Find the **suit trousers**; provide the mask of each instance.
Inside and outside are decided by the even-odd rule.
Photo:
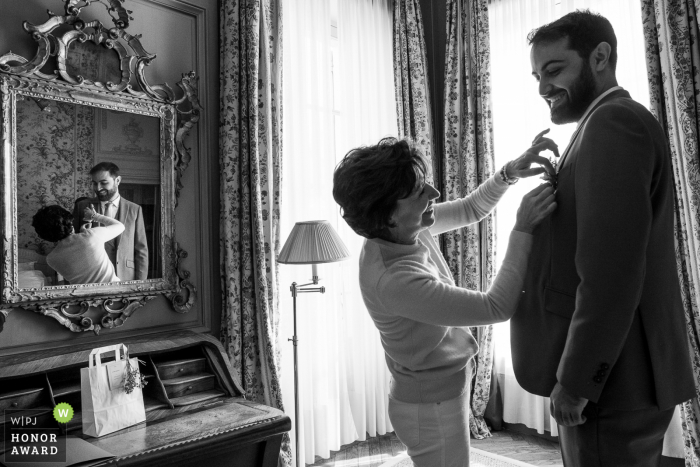
[[[388,409],[389,417],[399,440],[407,446],[407,452],[416,467],[469,467],[470,430],[469,425],[469,387],[463,395],[447,401],[431,403],[408,403],[395,400],[390,395]]]
[[[664,410],[652,408],[629,411],[603,408],[589,401],[582,414],[587,418],[585,423],[572,427],[558,426],[564,467],[660,467],[661,458],[664,436],[674,413],[674,407]]]

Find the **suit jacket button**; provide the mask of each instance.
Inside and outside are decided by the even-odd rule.
[[[598,377],[595,377],[594,380],[596,383],[600,383],[602,382],[602,378]]]
[[[605,376],[606,372],[604,370],[600,370],[597,374],[598,377],[602,377]]]
[[[609,369],[609,365],[605,363],[604,363],[600,365],[603,370],[607,370]]]

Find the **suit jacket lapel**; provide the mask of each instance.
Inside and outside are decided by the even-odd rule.
[[[561,170],[568,155],[575,141],[578,137],[583,127],[594,111],[601,105],[611,99],[619,97],[630,97],[629,93],[622,89],[620,89],[609,94],[599,101],[580,123],[577,127],[568,145],[557,166],[557,173]]]
[[[126,212],[124,200],[125,199],[121,198],[119,204],[117,211],[114,218],[126,226],[125,222]],[[118,235],[114,240],[116,249],[118,248],[120,241],[121,235]]]
[[[557,173],[560,171],[570,151],[570,150],[579,134],[582,126],[583,126],[583,121],[582,124],[577,127],[568,144],[564,153],[561,157],[557,165]]]

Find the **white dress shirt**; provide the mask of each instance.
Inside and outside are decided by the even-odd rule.
[[[100,201],[102,214],[107,216],[111,218],[115,218],[118,211],[120,199],[120,197],[118,194],[114,199],[107,201]],[[107,208],[110,203],[111,203],[110,211],[108,213]]]

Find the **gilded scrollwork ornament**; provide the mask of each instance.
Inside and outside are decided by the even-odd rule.
[[[102,299],[84,300],[78,304],[62,303],[43,303],[37,306],[36,311],[42,314],[53,318],[73,332],[93,331],[96,336],[103,329],[111,329],[119,327],[138,309],[145,305],[145,303],[155,298],[155,296],[144,296],[142,297],[124,297],[117,299]]]
[[[170,251],[171,257],[170,257],[177,275],[178,289],[174,292],[168,295],[174,309],[177,313],[185,313],[189,311],[195,303],[197,295],[196,289],[189,279],[191,273],[184,268],[182,262],[188,255],[186,251],[180,247],[176,241],[171,241],[172,247]]]

